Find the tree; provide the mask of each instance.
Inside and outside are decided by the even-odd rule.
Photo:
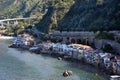
[[[106,44],[103,49],[103,51],[112,53],[113,52],[113,48],[110,44]]]

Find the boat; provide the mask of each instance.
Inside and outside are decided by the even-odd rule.
[[[120,75],[112,75],[111,77],[110,75],[110,80],[120,80]]]

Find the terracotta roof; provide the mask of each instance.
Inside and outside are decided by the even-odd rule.
[[[115,56],[113,55],[109,55],[111,56],[107,56],[107,58],[113,58]]]
[[[118,56],[117,61],[120,62],[120,57],[119,58]]]
[[[90,49],[91,47],[86,45],[78,44],[70,44],[70,46],[74,46],[83,48],[84,49]]]

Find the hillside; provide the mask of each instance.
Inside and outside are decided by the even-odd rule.
[[[37,10],[39,8],[40,0],[3,0],[5,1],[1,0],[0,1],[1,6],[0,9],[0,18],[4,18],[19,17],[28,17],[32,14],[37,15],[39,15],[36,13],[41,11]]]
[[[58,27],[59,25],[58,30],[65,31],[63,30],[72,31],[91,30],[93,31],[102,30],[120,30],[120,0],[76,0],[76,1],[72,6],[68,12],[64,17],[60,22],[59,21]]]
[[[65,8],[70,8],[68,7],[72,4],[73,0],[68,0],[70,1],[66,0],[0,0],[0,18],[4,18],[17,17],[28,17],[34,15],[38,16],[42,15],[40,16],[44,15],[44,14],[48,8],[48,7],[53,6],[55,6],[57,9],[58,7]]]
[[[39,30],[46,33],[53,32],[55,29],[63,31],[65,30],[70,31],[79,31],[84,30],[95,31],[102,30],[100,31],[107,30],[120,30],[120,0],[0,0],[0,19],[5,18],[24,17],[29,17],[34,15],[38,18],[36,23],[37,23],[36,25]]]
[[[57,27],[57,23],[61,20],[67,11],[68,11],[70,7],[74,2],[74,0],[3,0],[5,1],[1,0],[0,1],[0,19],[8,18],[23,17],[27,17],[34,16],[34,15],[38,18],[36,22],[35,20],[34,23],[38,23],[37,25],[39,30],[43,32],[46,32],[46,27],[47,29],[48,27],[47,32],[49,31],[49,27],[52,27],[50,28],[55,29]],[[53,9],[53,11],[49,11],[50,7],[54,8]],[[48,19],[48,23],[47,21]]]
[[[52,1],[48,0],[49,4],[47,4],[48,8],[47,8],[45,16],[44,14],[43,17],[39,22],[37,25],[36,23],[36,25],[41,32],[43,32],[47,33],[52,32],[58,27],[58,23],[64,16],[69,10],[71,6],[74,2],[74,0],[50,0]]]

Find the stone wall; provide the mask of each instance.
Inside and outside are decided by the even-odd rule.
[[[75,40],[75,43],[77,43],[79,39],[80,40],[83,42],[87,43],[87,42],[91,44],[92,43],[94,38],[95,38],[95,33],[94,32],[84,31],[76,32],[78,31],[74,32],[70,31],[69,32],[65,31],[59,32],[61,31],[55,31],[52,36],[55,37],[57,37],[62,38],[64,43],[69,42],[67,41],[72,42],[72,40]]]
[[[76,30],[76,32],[70,31],[69,32],[65,31],[59,32],[61,31],[54,31],[53,36],[62,36],[75,37],[79,37],[77,36],[82,37],[95,36],[95,33],[94,32],[84,31],[77,32]]]
[[[94,43],[96,48],[99,49],[103,48],[106,44],[110,44],[113,48],[115,52],[116,50],[116,53],[120,54],[120,44],[116,42],[111,40],[107,40],[103,39],[99,40],[96,39]]]

